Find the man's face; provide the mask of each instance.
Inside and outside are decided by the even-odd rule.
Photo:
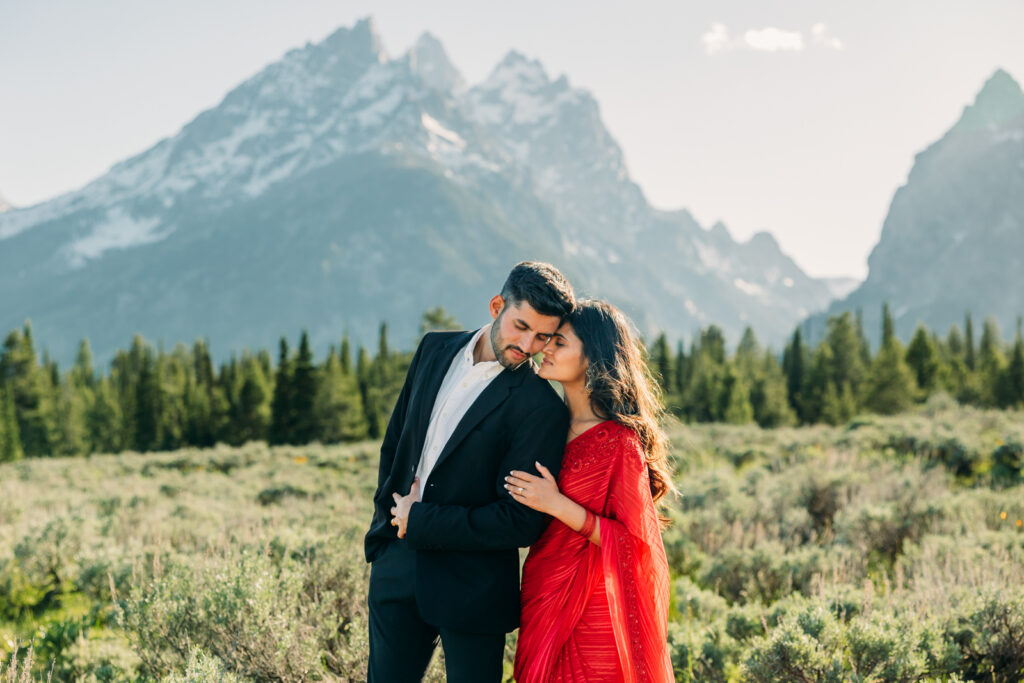
[[[490,338],[494,354],[501,365],[508,368],[516,368],[542,350],[558,329],[561,321],[558,316],[544,315],[538,312],[527,302],[516,302],[507,306],[499,295],[491,301],[491,312],[495,319],[491,327]]]

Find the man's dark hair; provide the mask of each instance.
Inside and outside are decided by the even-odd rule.
[[[552,265],[541,262],[520,262],[513,268],[505,282],[500,293],[507,307],[526,301],[540,314],[564,318],[574,310],[575,299],[572,287],[566,278]]]

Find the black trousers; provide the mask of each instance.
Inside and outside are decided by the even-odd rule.
[[[441,642],[445,656],[447,682],[452,683],[500,683],[503,671],[504,634],[482,634],[459,632],[425,623],[418,613],[415,596],[415,551],[409,549],[405,541],[400,539],[388,546],[371,566],[368,601],[370,654],[367,676],[368,683],[420,683],[437,643]]]

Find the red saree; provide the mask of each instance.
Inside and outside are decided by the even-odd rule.
[[[632,430],[609,420],[588,430],[567,445],[559,478],[559,488],[566,496],[599,515],[601,546],[592,543],[558,520],[553,520],[537,543],[531,547],[523,569],[521,621],[514,670],[517,683],[668,683],[674,680],[667,649],[669,574],[655,508],[650,493],[648,472],[639,440]]]

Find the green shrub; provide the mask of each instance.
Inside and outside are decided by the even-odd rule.
[[[841,659],[839,628],[833,616],[819,606],[806,608],[793,616],[785,619],[770,634],[756,639],[748,652],[742,669],[747,680],[759,683],[775,683],[779,681],[791,681],[803,683],[838,683],[846,680]]]

